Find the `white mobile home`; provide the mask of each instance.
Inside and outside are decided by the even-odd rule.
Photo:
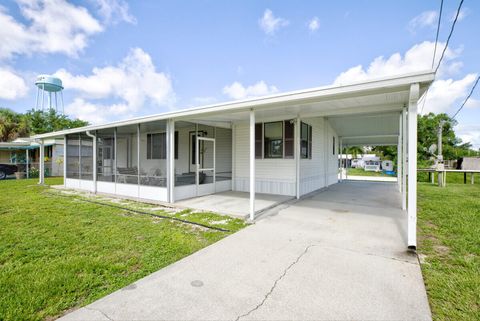
[[[65,187],[174,203],[180,200],[229,190],[248,192],[250,200],[250,218],[255,218],[255,193],[286,195],[297,198],[338,182],[338,152],[342,146],[365,145],[397,145],[401,156],[399,183],[406,207],[407,173],[416,173],[416,132],[417,102],[434,79],[433,72],[424,72],[351,84],[316,88],[239,101],[218,104],[111,123],[62,131],[34,136],[39,140],[56,137],[66,139]],[[416,203],[416,176],[412,174],[408,182],[409,189],[408,206],[409,224],[408,245],[415,247]],[[412,161],[406,166],[406,154]],[[405,143],[408,139],[408,151]]]

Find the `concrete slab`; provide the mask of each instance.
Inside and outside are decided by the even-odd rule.
[[[235,216],[246,217],[249,215],[249,193],[232,191],[226,191],[228,192],[223,192],[199,197],[183,200],[176,202],[175,205],[178,206],[200,210],[212,211],[223,214],[227,214]],[[255,206],[256,214],[278,205],[294,198],[289,196],[265,194],[256,194]]]
[[[432,320],[420,269],[417,258],[406,251],[405,231],[406,213],[400,210],[400,197],[395,183],[344,182],[332,186],[322,192],[276,211],[269,211],[255,224],[98,301],[65,316],[62,320],[267,320]]]

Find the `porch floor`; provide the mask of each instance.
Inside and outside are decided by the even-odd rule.
[[[248,217],[249,213],[249,192],[228,191],[179,201],[174,204],[178,206],[200,210],[205,210],[223,214],[226,214],[243,217]],[[290,196],[255,193],[255,209],[257,214],[270,208],[294,198]]]

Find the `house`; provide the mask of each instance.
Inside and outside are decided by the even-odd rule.
[[[173,203],[180,200],[225,191],[248,192],[250,205],[249,212],[251,220],[255,218],[255,193],[284,195],[299,198],[309,193],[337,183],[339,170],[338,151],[347,146],[370,145],[396,145],[400,154],[398,186],[402,193],[403,209],[407,209],[407,184],[408,188],[408,246],[416,247],[416,201],[417,103],[434,79],[434,72],[428,71],[343,85],[336,85],[290,92],[263,97],[211,105],[110,123],[60,131],[34,136],[39,141],[55,138],[65,139],[65,186],[97,193],[106,193]],[[406,165],[407,156],[411,161]],[[43,174],[39,180],[43,184]]]
[[[0,164],[9,164],[17,166],[19,172],[24,173],[24,176],[28,178],[31,172],[39,168],[40,162],[40,144],[29,138],[18,138],[10,142],[0,142]],[[44,168],[46,176],[63,176],[63,152],[64,154],[63,138],[58,139],[47,139],[43,141],[44,147]]]

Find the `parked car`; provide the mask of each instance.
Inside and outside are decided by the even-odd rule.
[[[16,165],[4,164],[0,164],[0,180],[6,179],[5,178],[9,175],[11,175],[18,171],[18,169]]]

